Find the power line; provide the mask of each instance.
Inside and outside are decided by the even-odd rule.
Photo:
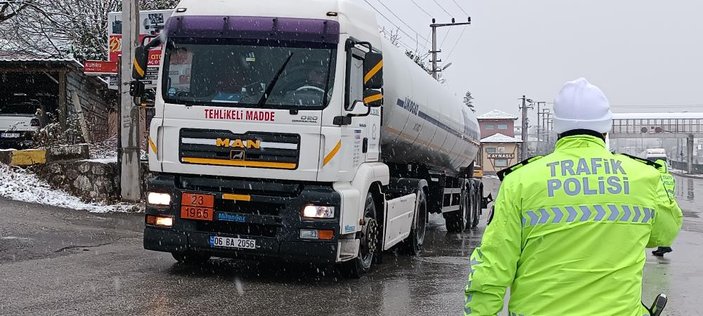
[[[392,25],[395,26],[398,30],[409,38],[415,38],[406,31],[395,23],[380,11],[373,6],[368,0],[364,0],[368,5],[382,17]],[[425,48],[426,50],[426,47],[422,47]],[[416,34],[418,34],[417,31]]]
[[[437,0],[432,0],[433,2],[448,15],[451,17],[453,17],[451,13],[444,8]]]
[[[432,14],[431,14],[417,3],[415,0],[410,0],[413,4],[425,14],[429,17],[432,18]]]
[[[464,33],[466,29],[467,28],[462,28],[462,31],[459,37],[455,43],[454,44],[452,48],[449,52],[447,56],[447,60],[449,60],[455,50],[458,45],[458,43],[462,40]]]
[[[448,29],[444,36],[440,45],[440,50],[444,47],[444,43],[445,43],[448,36],[451,31],[451,27],[450,29]]]
[[[428,39],[424,37],[411,26],[408,24],[401,18],[392,10],[382,2],[380,1],[382,0],[376,0],[387,10],[402,23],[408,27],[411,30],[417,34],[417,36],[427,41]],[[369,2],[365,0],[367,3]]]
[[[468,16],[468,14],[463,8],[463,7],[458,4],[456,0],[452,0],[455,5],[466,15]]]

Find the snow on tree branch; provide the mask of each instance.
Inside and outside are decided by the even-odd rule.
[[[6,1],[0,0],[0,22],[3,26],[0,30],[0,38],[5,40],[1,43],[0,49],[7,51],[22,52],[60,58],[72,57],[82,61],[91,59],[102,60],[107,59],[107,13],[121,10],[121,0],[40,0]],[[170,0],[140,0],[140,6],[143,10],[164,9],[176,7],[178,1]]]

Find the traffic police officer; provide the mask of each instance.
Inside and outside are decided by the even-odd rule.
[[[668,172],[668,167],[667,162],[659,158],[656,162],[658,165],[658,169],[661,174],[663,183],[665,188],[670,195],[674,197],[675,191],[675,180],[673,176]],[[667,253],[674,251],[670,246],[659,246],[656,250],[652,251],[652,254],[659,257],[663,257]]]
[[[553,153],[544,157],[530,159],[500,172],[499,177],[503,178],[493,213],[480,245],[470,257],[470,269],[465,292],[465,315],[495,315],[502,310],[506,289],[510,287],[509,315],[649,315],[641,303],[642,275],[645,259],[645,248],[672,244],[682,224],[682,213],[673,196],[666,190],[660,173],[651,162],[636,160],[624,155],[611,154],[605,146],[604,138],[612,125],[612,115],[608,101],[600,89],[582,78],[566,83],[554,102],[554,130],[561,135]]]

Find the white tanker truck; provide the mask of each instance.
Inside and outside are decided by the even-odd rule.
[[[250,1],[184,0],[178,5],[159,38],[136,50],[135,78],[142,78],[149,47],[162,43],[164,52],[148,142],[150,178],[148,185],[144,248],[172,253],[179,262],[199,263],[213,256],[293,259],[337,264],[355,277],[369,270],[385,250],[400,245],[414,255],[421,251],[429,213],[443,213],[449,231],[458,232],[477,224],[482,202],[482,184],[471,177],[479,146],[478,123],[471,111],[379,34],[374,14],[353,0],[272,0]]]

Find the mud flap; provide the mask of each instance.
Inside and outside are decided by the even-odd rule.
[[[486,209],[487,208],[489,203],[493,202],[494,200],[491,193],[486,197],[482,197],[481,200],[481,207],[482,209]]]

